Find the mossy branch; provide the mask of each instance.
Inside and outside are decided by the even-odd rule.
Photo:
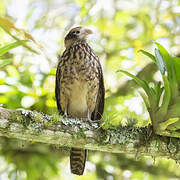
[[[84,119],[64,119],[56,115],[50,116],[34,111],[29,111],[21,109],[17,110],[13,110],[2,108],[0,108],[0,136],[11,138],[15,138],[21,140],[37,142],[48,144],[61,146],[68,147],[76,147],[83,148],[87,149],[115,153],[122,153],[151,156],[156,157],[162,156],[174,159],[179,162],[180,158],[180,139],[176,138],[159,136],[154,134],[151,127],[138,128],[126,126],[110,127],[109,129],[105,130],[99,127],[97,123],[90,123]]]

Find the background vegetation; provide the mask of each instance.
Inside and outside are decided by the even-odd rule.
[[[63,39],[68,30],[73,26],[77,25],[88,26],[95,32],[93,36],[89,38],[91,45],[98,55],[104,70],[106,91],[106,104],[104,116],[105,127],[122,124],[126,125],[130,123],[136,126],[146,126],[150,122],[148,113],[142,99],[138,94],[139,87],[132,79],[128,78],[121,73],[117,73],[117,70],[122,69],[127,71],[150,82],[161,80],[161,76],[154,64],[138,50],[143,49],[153,53],[155,46],[154,41],[161,43],[171,54],[178,55],[180,47],[180,1],[176,0],[158,0],[152,1],[134,0],[130,1],[122,0],[100,0],[96,1],[78,0],[74,1],[70,0],[0,0],[0,15],[9,18],[14,24],[16,28],[9,25],[3,28],[3,20],[0,18],[0,48],[6,45],[14,42],[18,45],[24,45],[13,49],[0,56],[0,102],[3,107],[14,109],[19,108],[25,108],[43,112],[50,115],[57,112],[54,93],[56,64],[57,65],[57,56],[61,54],[64,50]],[[86,172],[84,176],[78,177],[70,174],[68,162],[68,152],[58,147],[50,147],[39,144],[27,144],[20,141],[18,147],[14,146],[14,140],[9,141],[1,137],[0,154],[0,179],[4,180],[9,179],[27,179],[31,180],[58,179],[105,179],[109,180],[118,179],[138,179],[180,179],[180,169],[179,164],[171,160],[157,158],[133,156],[122,154],[109,154],[97,152],[89,153],[89,160],[86,167]],[[24,29],[32,35],[31,37],[19,29]],[[29,39],[28,41],[21,41]]]

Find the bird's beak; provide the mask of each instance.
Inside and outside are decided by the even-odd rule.
[[[84,27],[82,34],[84,34],[86,36],[90,35],[88,34],[93,34],[93,31],[89,29],[85,28]]]
[[[93,33],[93,31],[89,29],[85,28],[84,27],[81,31],[80,39],[81,38],[82,39],[86,39],[89,35]]]
[[[93,34],[93,31],[89,29],[85,29],[85,33],[88,34],[86,35]]]

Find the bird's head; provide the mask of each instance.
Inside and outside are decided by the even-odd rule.
[[[77,41],[81,41],[86,40],[86,39],[88,35],[93,33],[91,30],[83,27],[76,27],[72,29],[71,29],[67,35],[66,34],[65,40],[65,44],[66,48],[67,48],[73,44],[73,43]]]

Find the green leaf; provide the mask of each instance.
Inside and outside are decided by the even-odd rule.
[[[143,88],[147,95],[149,99],[150,104],[153,106],[154,106],[154,98],[155,98],[153,93],[151,89],[151,87],[150,89],[147,83],[147,82],[144,81],[139,79],[139,78],[133,75],[126,71],[122,70],[118,70],[117,72],[121,72],[127,75],[135,80],[137,84]]]
[[[172,124],[174,124],[178,122],[179,120],[179,118],[169,118],[171,119],[167,119],[166,121],[159,123],[159,127],[161,131],[162,131],[166,130],[170,128],[170,129],[174,129],[172,128]],[[180,126],[179,127],[180,129]]]
[[[169,107],[168,111],[167,118],[175,118],[180,116],[180,102],[178,102],[174,104]]]
[[[6,53],[10,50],[19,46],[22,45],[22,42],[27,42],[27,40],[23,40],[21,41],[17,41],[13,43],[11,43],[0,48],[0,56],[1,56]]]
[[[170,60],[170,56],[166,49],[160,44],[156,42],[155,44],[156,44],[158,48],[160,53],[161,53],[162,59],[164,62],[166,70],[170,76],[171,74],[171,64],[169,60]]]
[[[149,111],[150,107],[149,103],[148,98],[144,92],[140,91],[138,91],[141,96],[142,97],[148,111]]]
[[[156,84],[155,88],[156,94],[157,100],[156,98],[157,103],[157,107],[159,104],[160,98],[164,89],[164,87],[161,87],[161,82],[158,82],[158,84]]]
[[[172,57],[173,61],[174,61],[174,65],[176,74],[176,79],[178,82],[179,85],[180,83],[180,58],[178,57]]]
[[[19,33],[25,37],[26,38],[33,41],[33,42],[37,44],[33,37],[26,31],[22,29],[17,28],[14,24],[14,23],[9,20],[8,18],[1,16],[0,17],[0,27],[8,34],[14,39],[18,41],[19,42],[21,42],[21,45],[28,49],[30,51],[34,53],[39,54],[38,52],[29,46],[19,38],[12,34],[11,31],[13,30]]]
[[[175,131],[180,129],[180,122],[179,118],[175,117],[177,118],[171,118],[170,120],[175,122],[173,123],[171,123],[167,128],[168,130]],[[177,137],[177,136],[176,135],[176,137]]]
[[[21,45],[30,51],[34,53],[39,55],[39,53],[35,50],[33,49],[24,42],[18,38],[8,31],[5,30],[5,32],[11,36],[11,37],[19,42],[21,42]]]
[[[149,87],[144,83],[144,81],[139,79],[139,78],[128,72],[123,70],[119,70],[116,72],[121,72],[127,75],[135,80],[136,82],[137,83],[146,91],[144,92],[149,91]]]
[[[164,94],[162,104],[160,108],[161,113],[163,114],[161,115],[165,115],[167,112],[169,104],[171,97],[171,91],[169,82],[166,76],[164,75],[162,75],[164,83]]]
[[[162,56],[159,50],[160,49],[156,49],[155,47],[155,52],[156,62],[158,63],[156,63],[161,73],[161,74],[165,74],[165,68],[166,70],[165,66]]]
[[[7,71],[9,76],[13,77],[20,78],[20,73],[16,67],[17,66],[9,65],[6,67],[6,71]]]
[[[0,61],[0,67],[4,66],[10,63],[11,63],[12,59],[11,58],[9,59],[5,59]]]
[[[156,59],[155,56],[148,52],[143,50],[139,50],[138,52],[142,52],[143,54],[147,56],[155,63],[156,63]]]
[[[169,83],[171,90],[171,98],[173,102],[174,100],[178,95],[178,84],[176,78],[176,72],[175,70],[173,58],[171,57],[167,51],[163,46],[156,42],[155,44],[156,44],[159,50],[161,55],[162,55],[162,58],[164,62],[167,73],[167,77],[169,81]]]

